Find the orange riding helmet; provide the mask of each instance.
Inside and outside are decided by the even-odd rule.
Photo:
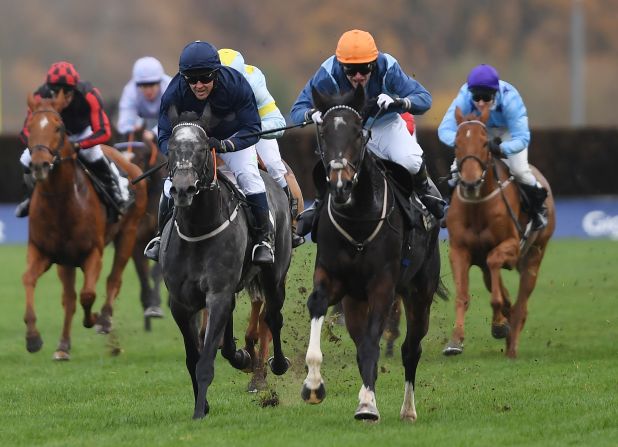
[[[339,62],[343,64],[360,64],[374,62],[377,58],[379,53],[374,40],[371,34],[365,31],[354,29],[344,33],[339,40],[336,50],[336,57]]]
[[[46,83],[50,85],[63,85],[72,87],[76,87],[80,77],[73,64],[65,61],[60,61],[52,64],[47,73]]]

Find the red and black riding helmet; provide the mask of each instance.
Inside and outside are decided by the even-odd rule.
[[[52,64],[47,73],[46,81],[48,85],[63,85],[75,88],[80,78],[79,74],[71,62],[61,61]]]

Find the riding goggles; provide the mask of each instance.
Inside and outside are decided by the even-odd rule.
[[[183,74],[184,78],[190,85],[194,85],[198,83],[198,81],[205,84],[212,82],[216,77],[218,70],[214,70],[206,73],[192,74]]]
[[[493,90],[485,90],[487,89],[479,90],[475,89],[470,91],[472,95],[472,100],[475,102],[483,101],[485,102],[489,102],[493,100],[495,96],[496,92]]]
[[[344,73],[348,76],[353,76],[357,73],[360,73],[362,75],[367,75],[372,71],[375,66],[375,62],[368,62],[370,63],[352,64],[344,64],[343,69]]]
[[[67,85],[59,84],[48,84],[47,87],[56,95],[60,93],[60,91],[62,91],[66,94],[71,92],[74,90],[73,87]]]

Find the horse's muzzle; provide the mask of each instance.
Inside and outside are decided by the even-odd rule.
[[[199,192],[198,183],[198,179],[193,170],[183,172],[177,171],[172,179],[172,185],[170,189],[170,194],[174,201],[174,205],[177,207],[187,207],[191,205],[194,196]]]
[[[32,175],[35,181],[42,181],[46,180],[48,176],[52,166],[50,162],[45,161],[40,163],[31,163],[30,170],[31,168]]]

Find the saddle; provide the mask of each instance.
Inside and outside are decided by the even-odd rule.
[[[122,211],[110,196],[105,186],[104,181],[100,178],[100,174],[97,170],[92,168],[89,164],[78,158],[77,158],[79,166],[82,168],[91,181],[95,190],[106,209],[107,221],[110,223],[118,222],[123,215],[123,209]],[[114,164],[118,170],[119,174],[119,179],[121,183],[120,187],[126,189],[128,192],[128,197],[125,203],[125,209],[127,209],[131,206],[135,199],[133,190],[128,187],[129,183],[128,174],[123,169],[108,158],[107,161]]]

